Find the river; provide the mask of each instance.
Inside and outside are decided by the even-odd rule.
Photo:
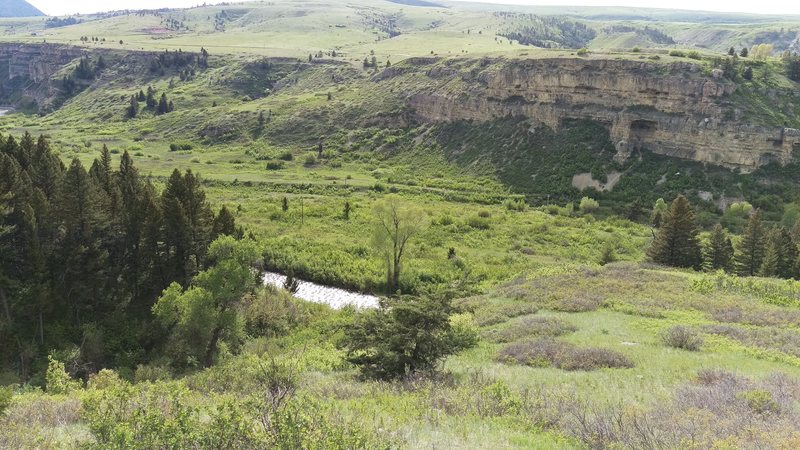
[[[326,304],[335,309],[339,309],[348,305],[352,305],[358,308],[375,308],[379,306],[378,298],[374,296],[348,291],[343,289],[326,286],[298,279],[299,283],[299,290],[293,295],[307,301]],[[271,285],[282,288],[286,278],[285,276],[278,273],[271,272],[267,272],[263,278],[264,285]]]
[[[3,116],[9,113],[13,112],[13,108],[0,106],[0,116]]]

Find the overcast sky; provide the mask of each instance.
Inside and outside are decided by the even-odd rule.
[[[726,0],[708,0],[704,1],[688,0],[655,1],[607,0],[480,0],[484,2],[507,4],[550,5],[620,6],[628,6],[662,8],[716,11],[779,14],[800,14],[800,1],[794,0],[762,0],[758,1]],[[125,9],[145,9],[167,7],[189,7],[204,3],[219,3],[219,1],[207,0],[27,0],[48,15],[61,15]]]

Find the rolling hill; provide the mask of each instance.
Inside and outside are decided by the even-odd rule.
[[[25,0],[4,0],[0,5],[0,17],[24,17],[45,16],[42,12]]]

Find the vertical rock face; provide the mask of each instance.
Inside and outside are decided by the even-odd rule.
[[[557,129],[564,119],[577,118],[589,119],[607,124],[617,148],[617,158],[624,161],[637,149],[646,148],[656,153],[749,170],[769,162],[787,163],[791,160],[793,149],[800,145],[799,131],[791,128],[762,126],[740,122],[728,117],[732,108],[726,98],[736,91],[736,84],[701,75],[698,65],[688,63],[660,64],[623,60],[605,60],[552,58],[529,60],[484,60],[476,65],[458,61],[444,67],[429,60],[410,61],[412,65],[424,70],[429,79],[426,87],[410,95],[409,102],[419,119],[432,122],[464,119],[482,121],[508,116],[522,116]]]
[[[52,80],[54,74],[63,69],[63,67],[83,54],[83,50],[72,46],[41,44],[1,44],[0,49],[0,84],[7,95],[13,90],[18,90],[16,97],[27,97],[35,102],[41,110],[47,110],[57,89],[56,80]]]

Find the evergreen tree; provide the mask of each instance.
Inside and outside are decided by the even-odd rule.
[[[748,222],[744,230],[741,242],[735,259],[738,273],[743,276],[754,276],[758,274],[760,270],[764,260],[766,236],[762,221],[762,212],[758,208],[750,217]]]
[[[146,100],[146,96],[141,88],[137,96],[137,100],[138,102],[142,102]]]
[[[784,227],[776,226],[768,234],[764,257],[759,274],[765,277],[770,277],[791,278],[794,274],[794,266],[798,256],[797,248],[793,242],[790,233]]]
[[[736,53],[736,51],[734,47],[730,47],[729,52],[728,50],[728,55],[730,56],[734,56]]]
[[[212,239],[216,239],[218,237],[223,235],[230,236],[235,236],[236,234],[235,218],[230,212],[224,204],[213,221],[212,232]]]
[[[664,218],[659,232],[648,250],[648,255],[657,263],[678,267],[691,267],[699,270],[702,261],[700,245],[697,236],[698,231],[696,226],[694,213],[690,203],[683,195],[679,195],[672,203],[669,211]]]
[[[64,175],[57,203],[59,210],[61,235],[54,263],[57,267],[56,288],[63,298],[65,310],[76,327],[81,327],[84,313],[101,314],[105,306],[104,301],[108,300],[103,291],[106,272],[108,268],[107,254],[100,246],[98,229],[105,220],[99,207],[98,187],[94,185],[79,160],[76,157]]]
[[[126,116],[131,119],[136,117],[139,111],[139,105],[137,100],[135,96],[131,96],[130,100],[129,105],[126,110]]]
[[[717,224],[712,231],[706,253],[706,265],[709,270],[730,270],[731,263],[734,251],[731,239],[721,225]]]
[[[749,52],[747,48],[745,46],[740,52],[739,56],[744,57],[742,58],[748,57]]]
[[[159,101],[158,106],[156,111],[158,115],[164,114],[169,112],[169,104],[167,98],[166,93],[162,93],[161,97]]]
[[[287,197],[283,197],[282,202],[282,210],[283,212],[287,212],[289,208],[288,198]]]
[[[156,107],[157,103],[155,99],[155,95],[156,91],[152,87],[148,87],[146,98],[146,104],[147,108],[152,110]]]

